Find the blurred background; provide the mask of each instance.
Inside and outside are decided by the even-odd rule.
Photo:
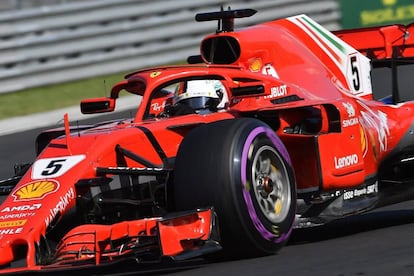
[[[220,7],[236,9],[245,8],[254,8],[259,12],[252,17],[236,20],[236,28],[298,14],[305,13],[330,30],[363,27],[396,23],[408,23],[414,21],[414,4],[412,0],[257,0],[208,0],[154,0],[150,1],[144,0],[0,0],[0,120],[7,117],[27,114],[49,108],[59,108],[59,104],[54,104],[53,99],[65,106],[73,104],[64,97],[78,101],[71,90],[88,97],[94,89],[91,84],[99,82],[99,92],[110,89],[111,81],[103,88],[101,75],[105,80],[119,80],[125,72],[155,65],[177,63],[184,63],[188,55],[198,54],[198,46],[202,37],[215,31],[218,22],[195,22],[194,15],[199,12],[217,11]],[[31,101],[29,95],[34,98],[50,99],[47,106]],[[77,85],[68,87],[54,86],[73,82],[77,80]],[[54,91],[49,95],[40,95],[49,89]],[[25,99],[20,108],[19,103],[21,98]],[[91,82],[78,82],[87,79]]]

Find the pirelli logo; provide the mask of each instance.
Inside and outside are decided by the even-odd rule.
[[[9,228],[23,226],[26,222],[28,220],[16,220],[12,221],[8,221],[0,222],[0,228]]]

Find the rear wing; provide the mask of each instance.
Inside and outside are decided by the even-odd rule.
[[[414,57],[414,23],[406,26],[398,24],[394,25],[345,30],[335,31],[334,34],[371,59],[383,59],[395,57]]]

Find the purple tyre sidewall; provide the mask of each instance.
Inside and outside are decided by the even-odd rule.
[[[289,157],[288,153],[285,147],[282,142],[271,129],[263,126],[260,126],[255,128],[250,132],[245,141],[242,152],[241,161],[241,181],[243,197],[248,211],[249,216],[255,228],[260,235],[266,240],[273,242],[277,244],[284,242],[288,239],[292,231],[293,227],[293,222],[288,230],[281,233],[277,235],[268,229],[263,223],[263,222],[259,216],[254,205],[253,199],[248,187],[247,188],[248,178],[247,173],[249,169],[248,167],[248,159],[249,149],[251,145],[258,136],[263,134],[267,136],[272,142],[275,148],[287,163],[291,167],[291,161]]]

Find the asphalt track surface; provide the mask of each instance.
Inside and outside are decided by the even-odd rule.
[[[202,259],[184,263],[177,266],[162,266],[149,269],[139,270],[139,266],[130,266],[131,272],[123,272],[119,275],[260,275],[335,275],[339,276],[352,275],[414,275],[414,201],[409,201],[396,205],[385,207],[369,213],[336,221],[322,227],[294,231],[288,244],[276,255],[259,258],[216,262],[208,262]],[[0,179],[11,176],[13,172],[13,163],[30,162],[35,158],[34,139],[42,129],[35,129],[16,133],[0,136]],[[103,270],[103,274],[112,274],[118,270]],[[240,241],[240,250],[243,250],[243,241]],[[126,112],[117,116],[128,116]],[[96,118],[90,121],[101,120]]]

